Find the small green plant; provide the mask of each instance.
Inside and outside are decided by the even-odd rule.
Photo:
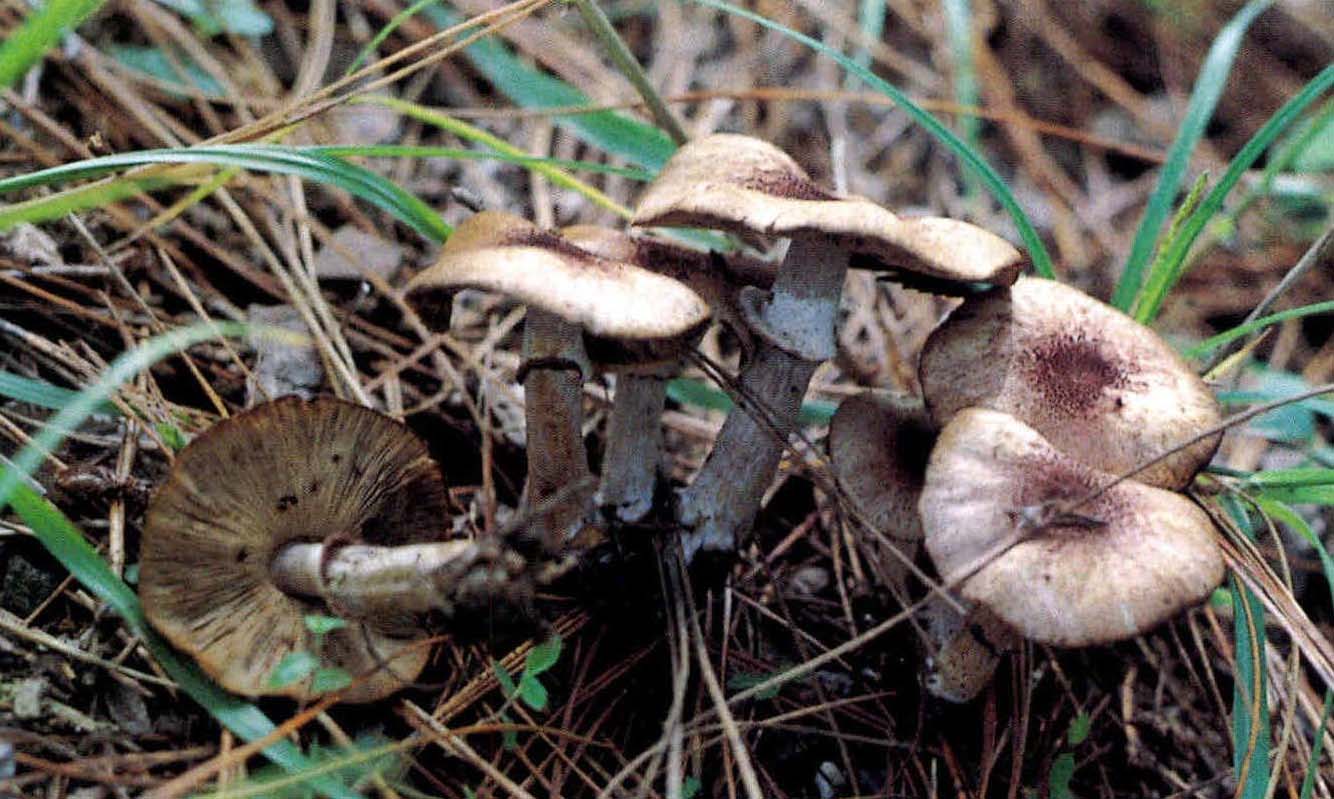
[[[1050,799],[1072,799],[1073,795],[1069,788],[1077,765],[1074,753],[1070,751],[1064,751],[1055,758],[1050,769],[1048,780],[1049,795]],[[1081,712],[1072,721],[1066,736],[1067,745],[1071,748],[1077,747],[1087,739],[1091,729],[1091,718],[1087,713]]]
[[[538,679],[541,674],[551,669],[558,661],[564,643],[559,635],[554,634],[544,642],[533,647],[526,656],[522,673],[517,681],[499,661],[493,661],[493,669],[507,704],[520,700],[534,710],[545,711],[549,701],[547,689]],[[505,730],[502,734],[502,744],[507,751],[517,747],[517,733],[513,730]],[[509,724],[513,721],[503,710],[497,716],[502,723]]]
[[[502,691],[507,701],[520,700],[534,710],[541,711],[546,709],[549,699],[548,691],[538,678],[543,673],[555,666],[561,653],[563,642],[559,635],[554,634],[544,642],[533,647],[526,656],[522,673],[516,682],[508,670],[499,661],[493,662],[493,668]]]
[[[302,650],[290,653],[280,661],[269,678],[269,685],[278,688],[307,679],[311,679],[311,689],[315,694],[338,690],[351,684],[352,678],[345,669],[321,666],[318,657],[309,651]],[[321,649],[325,635],[346,626],[347,622],[342,618],[313,614],[304,616],[304,625],[315,637],[315,649]]]

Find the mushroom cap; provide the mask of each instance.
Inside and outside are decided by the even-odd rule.
[[[943,430],[932,454],[919,507],[925,532],[925,545],[944,581],[965,580],[959,589],[964,597],[986,606],[1028,638],[1062,647],[1109,642],[1135,636],[1187,607],[1202,601],[1222,580],[1224,567],[1210,518],[1184,495],[1126,480],[1071,511],[1095,524],[1060,516],[1027,530],[1024,522],[1046,503],[1077,502],[1115,477],[1087,466],[1051,446],[1037,431],[1009,415],[977,407],[961,411]]]
[[[1091,466],[1120,475],[1221,422],[1220,408],[1209,389],[1181,358],[1152,331],[1118,311],[1070,287],[1045,279],[1024,277],[1008,289],[998,289],[966,300],[927,339],[921,357],[919,374],[927,407],[936,423],[943,426],[964,407],[985,407],[1012,414],[1036,429],[1056,447]],[[1134,475],[1136,480],[1167,488],[1182,488],[1213,456],[1222,434],[1181,450]]]
[[[881,395],[867,392],[843,401],[831,420],[828,445],[833,472],[839,484],[867,522],[890,537],[903,541],[918,541],[924,536],[917,508],[927,463],[937,433],[930,424],[921,401],[913,397]]]
[[[684,335],[709,321],[709,307],[693,290],[678,281],[619,260],[598,257],[512,214],[484,210],[460,224],[445,244],[436,263],[413,278],[407,286],[408,300],[427,307],[440,307],[441,293],[449,294],[462,288],[476,288],[504,293],[532,306],[539,307],[579,326],[595,336],[622,339],[665,339]]]
[[[249,696],[270,695],[310,698],[305,681],[273,689],[268,682],[278,664],[292,652],[306,651],[356,677],[387,661],[388,665],[347,690],[344,701],[368,702],[394,692],[419,674],[431,653],[425,645],[401,652],[415,642],[383,631],[403,626],[391,620],[349,624],[324,635],[321,647],[303,622],[307,614],[338,614],[323,604],[286,594],[275,586],[269,565],[284,544],[321,541],[332,536],[367,544],[390,545],[435,541],[445,538],[447,514],[444,482],[424,443],[402,424],[362,406],[327,398],[309,401],[288,396],[217,423],[180,452],[165,483],[156,492],[147,510],[142,544],[139,592],[147,618],[174,646],[194,657],[205,671],[229,691]]]
[[[705,301],[719,320],[738,331],[746,331],[737,302],[737,293],[743,285],[772,285],[777,266],[753,258],[704,252],[661,240],[594,225],[575,225],[560,230],[563,238],[598,257],[630,264],[673,279],[687,286]],[[684,335],[666,339],[643,340],[636,342],[593,336],[585,336],[585,347],[593,363],[604,366],[652,368],[656,365],[675,365],[697,342],[706,327],[701,325]]]
[[[751,241],[767,236],[795,238],[818,236],[851,253],[851,266],[923,275],[935,286],[964,283],[1012,284],[1024,266],[1020,253],[1004,239],[965,222],[941,218],[903,219],[864,197],[840,197],[818,186],[788,155],[767,142],[737,134],[714,134],[686,143],[670,159],[640,199],[632,225],[704,227],[729,231]]]

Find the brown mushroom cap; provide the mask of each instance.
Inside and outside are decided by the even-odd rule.
[[[445,485],[424,444],[403,425],[365,407],[327,398],[308,401],[288,396],[218,423],[180,452],[165,484],[156,493],[147,510],[142,547],[139,591],[147,619],[176,647],[189,654],[227,690],[248,696],[273,695],[309,698],[305,682],[270,688],[268,679],[285,656],[302,650],[316,655],[324,665],[342,668],[355,677],[388,662],[345,694],[344,701],[367,702],[394,692],[418,675],[429,657],[429,646],[404,651],[415,641],[383,633],[396,623],[353,623],[325,635],[321,648],[303,622],[306,614],[337,614],[337,610],[284,593],[275,584],[269,566],[284,544],[321,541],[334,535],[359,543],[391,545],[442,540],[447,519]]]
[[[505,293],[531,306],[539,307],[579,326],[595,336],[622,339],[668,339],[686,334],[709,321],[709,310],[705,301],[683,283],[622,261],[598,257],[512,214],[484,210],[460,224],[448,239],[436,263],[413,278],[407,286],[408,300],[428,306],[439,306],[439,295],[463,288],[477,288]]]
[[[927,463],[936,433],[930,424],[921,401],[911,397],[881,395],[867,392],[843,401],[831,420],[828,445],[833,472],[839,484],[867,522],[890,537],[903,541],[918,541],[924,536],[917,509]]]
[[[1220,423],[1219,404],[1202,380],[1152,331],[1122,313],[1070,287],[1044,279],[1024,277],[1009,289],[999,289],[964,301],[927,340],[920,361],[920,378],[928,410],[937,423],[944,426],[963,407],[986,407],[1012,414],[1036,429],[1056,447],[1091,466],[1119,475]],[[1182,488],[1211,459],[1221,437],[1214,436],[1186,448],[1134,475],[1136,480],[1168,488]]]
[[[1081,517],[1051,517],[1026,530],[1047,503],[1073,502],[1108,484],[1114,476],[1085,465],[1052,446],[1038,432],[1008,414],[973,407],[959,412],[942,432],[931,457],[919,507],[926,536],[925,545],[944,581],[965,579],[960,589],[963,596],[986,606],[1028,638],[1064,647],[1108,642],[1137,635],[1187,607],[1202,601],[1223,578],[1223,565],[1210,518],[1184,495],[1126,480],[1071,511]]]
[[[840,197],[818,186],[788,155],[765,141],[734,134],[714,134],[686,143],[672,157],[641,198],[632,225],[703,227],[730,231],[750,241],[765,236],[797,238],[818,236],[851,253],[851,266],[914,273],[945,283],[1013,283],[1024,265],[1019,252],[1004,239],[964,222],[941,218],[903,219],[864,197]]]

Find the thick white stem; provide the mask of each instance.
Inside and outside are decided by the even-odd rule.
[[[688,559],[700,550],[734,551],[752,525],[765,491],[771,481],[790,432],[795,428],[802,400],[818,362],[792,353],[834,352],[834,326],[847,264],[847,253],[831,249],[827,242],[794,241],[775,281],[770,300],[762,310],[759,323],[766,328],[759,337],[765,341],[738,377],[744,403],[729,414],[713,449],[694,482],[681,493],[677,515],[684,529],[683,544]],[[765,403],[772,425],[759,422],[750,401]]]
[[[524,357],[528,370],[524,380],[527,433],[528,481],[525,490],[525,505],[528,510],[543,508],[529,522],[528,536],[538,541],[548,553],[558,553],[582,527],[588,514],[592,490],[581,491],[547,509],[542,503],[571,484],[592,483],[582,436],[582,386],[588,367],[579,327],[537,307],[530,307],[524,330]]]
[[[472,541],[459,540],[445,542],[392,546],[343,545],[330,550],[321,543],[299,543],[282,548],[269,567],[278,588],[291,595],[324,600],[336,612],[357,620],[373,620],[390,615],[419,614],[451,608],[448,586],[441,585],[441,575],[450,574],[478,559],[478,548]]]
[[[623,523],[632,523],[642,520],[651,509],[661,465],[662,445],[661,415],[665,406],[667,381],[664,377],[621,374],[617,379],[615,395],[608,427],[608,442],[603,464],[602,478],[597,503],[608,517]]]

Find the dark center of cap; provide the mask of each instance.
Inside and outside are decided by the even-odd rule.
[[[586,251],[553,232],[536,228],[518,230],[507,233],[497,242],[497,246],[532,247],[543,249],[559,254],[570,260],[591,267],[610,271],[609,267],[611,262]]]
[[[1057,456],[1037,456],[1024,459],[1012,467],[1023,475],[1012,498],[1011,515],[1016,524],[1040,522],[1041,526],[1029,532],[1029,538],[1057,542],[1072,542],[1098,536],[1104,527],[1125,514],[1120,495],[1114,491],[1106,492],[1086,502],[1079,502],[1104,485],[1099,476],[1090,470],[1074,468]]]
[[[744,188],[776,197],[788,199],[824,201],[836,199],[834,195],[808,179],[790,172],[776,169],[760,169],[749,175],[741,182]]]
[[[1099,406],[1105,392],[1109,389],[1123,387],[1126,383],[1126,370],[1116,359],[1108,357],[1104,347],[1095,342],[1078,335],[1062,335],[1045,342],[1030,352],[1027,367],[1029,383],[1039,391],[1047,402],[1062,414],[1075,417],[1091,415]]]

